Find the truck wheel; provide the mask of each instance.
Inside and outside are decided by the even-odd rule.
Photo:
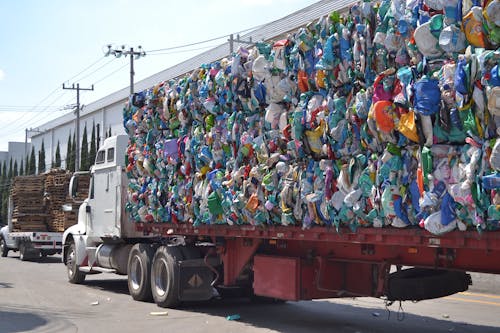
[[[0,237],[0,253],[2,257],[7,257],[9,251],[6,243],[3,237]]]
[[[181,251],[177,247],[167,246],[160,246],[157,250],[154,256],[151,273],[151,288],[154,300],[157,305],[161,307],[165,307],[174,308],[180,304],[179,295],[180,276],[178,271],[176,268],[178,261],[183,259]]]
[[[147,244],[139,244],[134,245],[130,251],[127,268],[128,280],[128,286],[129,292],[133,299],[139,301],[148,301],[152,300],[151,287],[151,263],[154,253],[154,252],[151,246]]]
[[[68,277],[69,282],[73,284],[79,284],[83,283],[87,275],[79,270],[79,266],[77,265],[76,254],[76,247],[73,241],[69,246],[69,249],[66,260],[66,265]]]

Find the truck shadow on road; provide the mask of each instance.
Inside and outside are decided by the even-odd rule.
[[[374,332],[380,333],[391,332],[419,333],[424,332],[442,333],[455,332],[500,332],[500,327],[494,327],[468,324],[456,319],[441,320],[429,317],[405,313],[403,318],[397,312],[397,307],[393,307],[390,312],[380,308],[360,307],[344,304],[339,304],[326,301],[307,301],[272,304],[258,304],[239,299],[230,300],[216,300],[204,303],[186,304],[181,309],[185,311],[203,313],[214,316],[220,316],[226,318],[231,315],[239,314],[239,321],[251,326],[289,333],[318,332],[334,331],[339,332],[357,332],[361,333]]]
[[[83,284],[88,287],[99,290],[103,290],[108,292],[112,292],[117,294],[121,294],[128,295],[129,293],[128,287],[128,283],[126,278],[112,279],[94,279],[90,275],[90,279],[86,280]]]
[[[8,333],[23,332],[34,330],[39,327],[45,326],[49,322],[40,315],[26,312],[8,311],[0,310],[0,332],[4,333]]]

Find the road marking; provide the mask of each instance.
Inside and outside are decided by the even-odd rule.
[[[480,297],[489,298],[500,299],[500,297],[499,295],[485,294],[481,293],[465,292],[461,292],[458,294],[469,296]]]
[[[482,301],[481,300],[467,299],[455,297],[446,297],[446,299],[451,300],[461,301],[464,302],[475,303],[491,305],[498,306],[500,307],[500,303],[496,302]]]

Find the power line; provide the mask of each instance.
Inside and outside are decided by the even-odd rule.
[[[162,52],[151,54],[147,54],[152,56],[163,55],[176,54],[181,53],[185,53],[195,51],[202,50],[215,47],[219,45],[210,45],[208,46],[202,47],[193,49],[183,50],[168,52]]]
[[[88,66],[77,74],[67,80],[68,81],[73,80],[80,75],[98,63],[104,60],[103,56],[102,58],[101,56],[100,58],[90,65]],[[83,79],[78,79],[81,80]]]
[[[166,51],[193,46],[206,43],[208,42],[215,41],[220,39],[224,39],[228,37],[228,34],[225,34],[225,35],[205,40],[191,43],[182,45],[165,48],[154,50],[150,50],[149,49],[148,54],[157,52]],[[250,28],[239,31],[234,34],[240,34],[249,31],[257,29],[265,25],[263,24],[261,25],[255,26]]]
[[[94,82],[94,85],[96,85],[96,84],[101,82],[107,78],[113,75],[118,72],[124,68],[128,66],[128,64],[125,64],[123,65],[117,69],[108,74],[102,78]]]
[[[99,67],[93,71],[89,73],[83,77],[78,80],[81,81],[87,78],[101,69],[105,67],[111,63],[115,59],[109,59],[111,60],[107,62],[103,65]]]
[[[78,171],[80,166],[80,156],[79,158],[80,150],[80,90],[85,91],[93,91],[94,89],[94,85],[90,88],[80,88],[80,86],[78,82],[75,87],[74,83],[71,87],[66,87],[63,83],[63,90],[76,90],[77,94],[76,118],[76,150],[75,167],[75,171]]]

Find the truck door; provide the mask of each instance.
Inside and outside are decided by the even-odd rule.
[[[90,215],[89,236],[102,237],[107,237],[120,236],[119,224],[120,208],[120,190],[121,174],[115,163],[115,148],[111,147],[99,151],[97,157],[91,181],[91,189],[89,197]]]

